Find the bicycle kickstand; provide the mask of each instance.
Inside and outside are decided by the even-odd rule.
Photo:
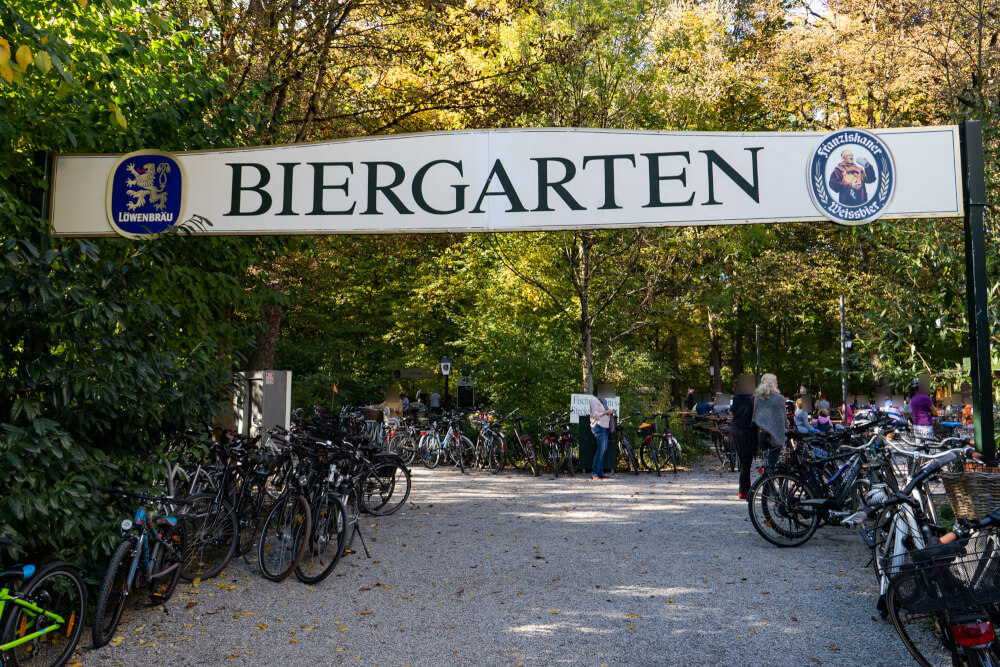
[[[358,537],[361,541],[362,546],[365,552],[367,558],[371,558],[370,554],[368,550],[362,533],[358,522],[354,526],[354,531]]]

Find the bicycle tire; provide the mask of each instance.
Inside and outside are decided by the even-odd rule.
[[[272,581],[281,582],[293,572],[304,555],[311,529],[311,511],[305,497],[299,494],[287,493],[284,497],[278,500],[271,509],[262,525],[258,545],[258,563],[262,576]]]
[[[411,475],[409,469],[401,463],[384,462],[378,463],[369,470],[363,481],[361,499],[362,510],[372,515],[379,516],[391,515],[400,509],[408,499],[411,491]],[[373,502],[372,492],[377,492],[378,500]],[[402,475],[402,489],[400,489],[401,483],[400,475]]]
[[[565,442],[564,455],[565,453],[565,465],[569,476],[575,476],[574,464],[574,460],[578,461],[577,468],[579,465],[579,444],[575,438],[568,438]],[[582,468],[580,470],[582,473]]]
[[[239,554],[248,567],[257,569],[256,552],[256,544],[259,537],[259,529],[261,522],[261,514],[266,505],[266,489],[259,479],[251,479],[249,489],[241,498],[240,506],[236,508],[237,519],[239,528]]]
[[[176,525],[164,527],[162,531],[162,539],[174,549],[176,556],[172,555],[164,544],[159,544],[152,568],[154,572],[166,573],[162,576],[151,580],[149,584],[149,593],[152,604],[164,604],[172,597],[180,577],[181,569],[184,561],[185,525],[178,519]],[[167,572],[172,567],[171,571]]]
[[[507,448],[502,436],[496,434],[489,444],[488,453],[488,465],[490,473],[495,475],[502,471],[506,465],[507,459]]]
[[[753,527],[764,539],[776,546],[784,548],[800,546],[808,541],[815,533],[820,523],[819,514],[815,509],[802,505],[801,501],[816,497],[812,489],[800,478],[793,474],[781,472],[772,472],[759,477],[751,487],[748,498],[748,510]]]
[[[190,582],[196,578],[207,579],[218,575],[230,561],[235,554],[239,540],[239,522],[235,510],[227,500],[217,501],[215,493],[204,493],[191,496],[188,500],[191,504],[178,518],[185,523],[185,561],[182,567],[180,576]]]
[[[548,443],[549,448],[548,463],[550,470],[557,479],[559,476],[560,470],[562,463],[558,445],[552,442]]]
[[[346,547],[346,534],[349,524],[346,507],[339,497],[331,493],[327,493],[317,500],[310,509],[313,520],[307,547],[302,558],[295,568],[296,579],[306,584],[318,584],[330,575],[343,555]]]
[[[680,460],[680,454],[679,447],[672,443],[669,446],[669,458],[672,468],[673,474],[677,475],[677,471]]]
[[[624,444],[624,448],[627,462],[633,474],[638,475],[640,470],[638,461],[634,450],[631,444],[624,436],[619,442],[620,446],[620,449],[622,449],[621,445]]]
[[[720,464],[726,464],[726,454],[724,448],[724,440],[719,433],[713,431],[712,436],[714,450]]]
[[[920,667],[937,667],[941,665],[953,665],[952,652],[941,639],[945,629],[942,625],[942,618],[939,613],[931,616],[921,615],[914,615],[912,619],[900,604],[897,595],[901,586],[906,586],[914,575],[902,574],[891,583],[885,594],[885,605],[888,618],[904,646]],[[934,628],[932,632],[928,627],[929,619]],[[917,640],[927,640],[920,643],[927,645],[917,646]]]
[[[69,659],[79,642],[85,623],[87,610],[86,587],[76,568],[68,563],[56,562],[42,567],[25,584],[18,595],[63,618],[68,626],[64,634],[61,627],[42,636],[12,649],[7,654],[8,664],[16,667],[61,666]],[[30,634],[51,626],[40,623],[55,623],[46,616],[26,613],[22,607],[8,603],[8,611],[2,634],[2,643],[13,641],[20,635]]]
[[[127,601],[125,590],[137,540],[133,537],[128,537],[121,542],[113,554],[101,583],[92,628],[92,635],[95,648],[99,648],[107,644],[116,630]]]
[[[536,477],[540,475],[540,467],[538,463],[537,454],[533,442],[529,439],[522,439],[522,448],[525,454],[525,458],[532,474],[532,476]]]

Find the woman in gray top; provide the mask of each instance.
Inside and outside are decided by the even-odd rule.
[[[764,452],[766,468],[770,468],[775,464],[782,448],[785,444],[786,422],[785,399],[780,393],[775,374],[763,374],[759,385],[754,392],[755,396],[752,421],[760,429],[761,435],[760,440],[761,448]]]

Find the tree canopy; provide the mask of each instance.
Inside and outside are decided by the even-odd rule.
[[[29,535],[53,510],[80,509],[61,529],[22,540],[22,548],[86,561],[108,548],[87,538],[107,521],[91,485],[110,476],[151,481],[166,441],[192,424],[223,419],[236,369],[291,368],[297,405],[367,403],[395,383],[393,371],[414,366],[431,369],[445,353],[488,400],[537,412],[565,406],[568,392],[589,389],[596,377],[616,382],[623,394],[663,405],[679,401],[684,385],[707,391],[726,389],[734,376],[754,369],[754,332],[760,326],[763,370],[776,372],[789,393],[803,383],[813,392],[839,396],[839,295],[847,295],[848,327],[855,335],[848,381],[858,393],[902,387],[916,372],[930,372],[946,386],[961,386],[968,346],[961,222],[952,220],[886,221],[849,229],[826,224],[480,235],[283,238],[191,238],[182,232],[144,243],[124,239],[70,240],[51,237],[39,207],[46,183],[39,153],[122,153],[141,148],[188,150],[462,128],[556,126],[725,131],[802,130],[984,122],[988,184],[992,341],[1000,344],[998,234],[993,218],[1000,171],[1000,143],[994,117],[1000,93],[1000,2],[726,0],[712,4],[686,0],[290,0],[241,2],[192,0],[12,0],[0,6],[0,486],[15,500],[0,509],[0,535]]]

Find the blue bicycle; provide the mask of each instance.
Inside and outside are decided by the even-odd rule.
[[[149,514],[146,509],[146,503],[155,503],[162,509],[169,505],[189,505],[190,503],[168,497],[101,488],[100,490],[113,496],[138,500],[144,503],[135,510],[132,519],[124,519],[121,523],[122,540],[112,557],[100,587],[93,625],[93,638],[96,648],[109,643],[119,623],[128,597],[136,589],[147,585],[152,604],[162,604],[172,596],[180,575],[184,551],[185,522],[164,514]]]

